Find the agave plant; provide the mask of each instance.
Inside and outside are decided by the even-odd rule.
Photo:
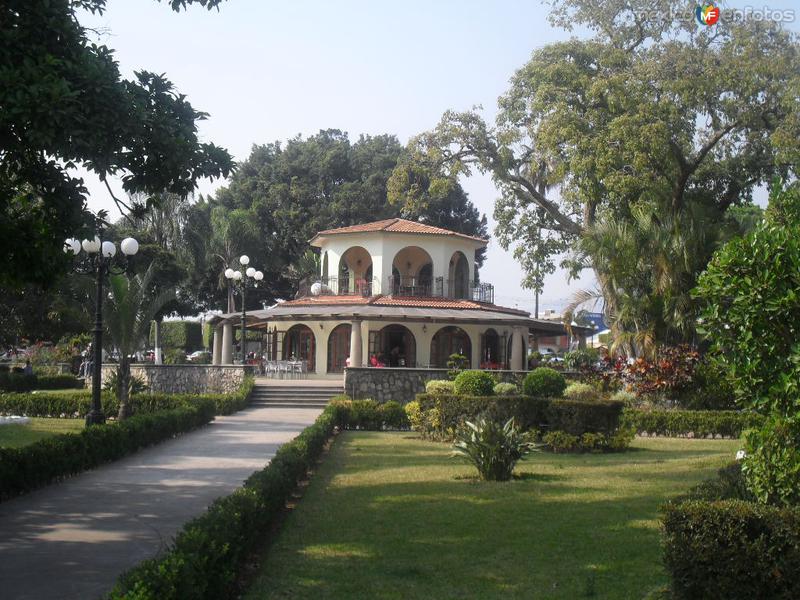
[[[511,478],[514,467],[519,460],[530,452],[537,450],[539,446],[533,442],[529,433],[521,432],[515,424],[513,417],[502,424],[482,418],[473,423],[468,421],[456,431],[456,440],[453,445],[452,457],[461,457],[472,463],[477,469],[482,480],[489,481],[507,481]]]

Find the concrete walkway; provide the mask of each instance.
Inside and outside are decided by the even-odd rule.
[[[150,448],[116,462],[4,503],[0,503],[0,597],[4,600],[88,599],[99,598],[110,590],[119,575],[165,547],[185,522],[201,514],[214,499],[239,487],[249,474],[265,465],[281,444],[291,439],[315,420],[321,411],[316,409],[288,409],[256,407],[225,417],[219,417],[209,426]]]

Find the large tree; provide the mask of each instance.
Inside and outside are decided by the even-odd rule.
[[[221,305],[224,286],[220,286],[219,275],[238,254],[246,253],[266,275],[260,294],[248,294],[248,300],[255,308],[259,302],[289,297],[296,291],[297,279],[306,274],[308,241],[319,230],[400,216],[473,235],[487,235],[486,221],[457,184],[429,195],[429,202],[411,207],[387,202],[387,182],[405,150],[393,135],[361,136],[353,143],[342,130],[328,129],[307,138],[296,137],[287,142],[254,146],[248,159],[243,161],[228,185],[207,200],[192,207],[187,226],[190,245],[197,246],[196,256],[206,256],[202,279],[196,286],[211,307]],[[248,221],[256,226],[254,232]]]
[[[707,224],[721,223],[728,207],[749,202],[754,188],[777,175],[791,174],[796,170],[800,68],[796,37],[774,24],[750,20],[707,27],[673,17],[687,8],[682,0],[641,1],[627,0],[569,0],[556,4],[551,15],[556,26],[586,26],[595,33],[590,39],[573,39],[544,46],[512,77],[510,89],[499,99],[496,123],[487,123],[478,110],[445,113],[439,125],[410,141],[408,160],[400,165],[390,183],[393,199],[413,205],[426,201],[426,186],[415,186],[415,173],[424,172],[434,187],[477,170],[491,175],[500,193],[495,212],[499,238],[505,245],[520,240],[529,285],[540,288],[543,275],[554,269],[557,256],[570,250],[595,227],[607,220],[635,221],[637,205],[675,222],[700,214]],[[590,254],[583,266],[595,269],[601,286],[606,278]],[[696,273],[682,285],[687,294]]]
[[[142,192],[146,201],[132,205],[115,196],[115,200],[124,212],[140,214],[146,210],[153,195],[165,191],[184,196],[192,192],[199,178],[228,176],[234,164],[227,151],[198,139],[197,123],[207,115],[194,109],[164,76],[139,70],[133,79],[122,79],[111,48],[94,42],[78,18],[80,11],[103,13],[106,0],[7,0],[0,4],[0,201],[0,251],[5,259],[0,267],[0,286],[18,285],[25,282],[48,283],[66,264],[62,249],[64,239],[79,233],[87,234],[94,223],[86,209],[87,191],[82,180],[74,174],[74,167],[83,166],[105,182],[111,177],[120,177],[126,193]],[[168,2],[175,11],[194,3],[212,8],[222,0],[172,0]]]

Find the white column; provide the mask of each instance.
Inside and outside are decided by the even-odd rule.
[[[161,365],[163,364],[163,357],[161,343],[161,322],[157,320],[154,323],[154,364]]]
[[[353,320],[351,323],[351,329],[349,361],[350,366],[355,367],[361,367],[363,363],[362,352],[362,345],[361,320]]]
[[[221,363],[225,365],[233,364],[233,325],[227,321],[223,326],[222,346],[221,355]]]
[[[222,350],[222,333],[219,327],[214,328],[213,341],[212,364],[217,366],[221,364]]]
[[[513,327],[512,332],[510,366],[511,370],[521,371],[523,367],[523,359],[521,351],[522,349],[522,341],[519,327]]]

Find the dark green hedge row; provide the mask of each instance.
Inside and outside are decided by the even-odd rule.
[[[304,478],[322,452],[337,423],[346,422],[345,409],[331,403],[316,421],[292,441],[281,446],[268,466],[250,476],[243,487],[228,496],[216,500],[204,515],[188,523],[178,534],[167,552],[157,558],[145,561],[121,577],[111,594],[111,599],[164,600],[220,599],[237,596],[234,584],[243,564],[249,556],[265,539],[299,481]]]
[[[12,414],[37,417],[82,417],[88,412],[91,404],[91,392],[87,390],[68,394],[41,392],[14,393],[0,394],[0,414]],[[200,400],[207,400],[215,404],[217,415],[226,415],[245,408],[254,383],[252,378],[247,378],[239,390],[230,394],[186,394],[146,393],[134,395],[131,400],[134,414],[147,413],[191,405]],[[102,408],[106,415],[116,415],[119,407],[112,393],[102,392]]]
[[[37,381],[35,389],[42,390],[78,389],[84,388],[84,381],[71,374],[59,374],[61,375],[37,376]]]
[[[663,520],[665,563],[671,577],[673,595],[680,599],[715,598],[730,600],[763,598],[788,600],[800,598],[800,508],[780,509],[737,500],[706,501],[692,500],[686,502],[669,504],[664,508]]]
[[[646,410],[626,408],[623,413],[623,423],[635,429],[639,433],[674,437],[685,436],[691,434],[695,437],[717,436],[738,438],[745,429],[758,426],[764,418],[756,413],[750,413],[735,411],[654,410]]]
[[[38,376],[35,374],[31,374],[7,372],[0,372],[0,391],[9,392],[22,392],[39,389],[44,390],[82,388],[84,383],[71,374],[45,376]]]
[[[182,321],[161,322],[161,347],[165,349],[182,349],[189,353],[203,348],[203,338],[201,326],[200,322]],[[149,345],[152,347],[155,343],[155,321],[151,325],[149,336]]]
[[[0,448],[0,499],[6,499],[31,490],[59,479],[125,456],[145,447],[206,424],[214,418],[215,406],[210,400],[198,400],[190,406],[185,406],[149,414],[139,414],[123,421],[88,427],[79,433],[54,436],[21,448]]]
[[[371,399],[361,400],[352,400],[345,395],[331,400],[335,406],[337,418],[336,425],[342,429],[377,430],[406,430],[410,428],[409,420],[403,408],[399,403],[394,401],[379,403]]]
[[[613,434],[619,428],[623,407],[623,402],[592,402],[524,396],[466,396],[418,394],[417,399],[423,411],[438,409],[440,424],[443,431],[455,429],[461,422],[483,416],[503,423],[512,416],[522,429],[542,429],[550,431],[562,431],[572,435],[580,436],[586,433],[602,433],[608,435]]]

